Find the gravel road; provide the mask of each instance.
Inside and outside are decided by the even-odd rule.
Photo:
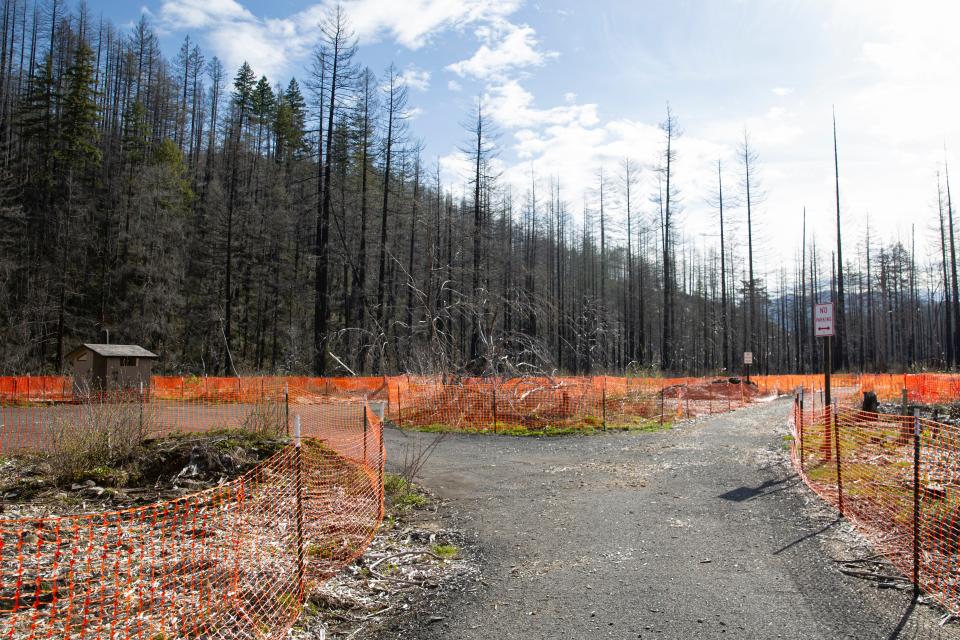
[[[652,638],[665,639],[709,638],[862,639],[958,637],[955,625],[937,626],[937,612],[924,605],[911,608],[909,592],[887,589],[841,574],[832,557],[843,557],[854,535],[800,483],[787,462],[784,447],[789,400],[778,400],[728,414],[684,423],[665,433],[604,434],[590,437],[540,439],[466,435],[448,436],[422,473],[421,482],[447,502],[448,517],[477,538],[484,575],[482,586],[474,591],[454,594],[384,633],[383,638],[458,639]],[[394,461],[402,450],[434,436],[387,430],[387,446]]]

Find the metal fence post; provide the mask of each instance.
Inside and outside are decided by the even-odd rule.
[[[833,438],[833,413],[831,405],[824,405],[823,410],[823,426],[824,438],[821,447],[821,456],[825,462],[832,460],[834,447]]]
[[[378,428],[379,450],[379,467],[378,471],[380,503],[379,517],[382,520],[385,514],[384,504],[385,494],[385,486],[384,482],[385,468],[385,451],[383,422],[381,421]]]
[[[285,414],[286,431],[288,438],[290,435],[289,405],[289,383],[285,382],[284,388]]]
[[[144,428],[144,387],[142,379],[139,383],[139,430],[141,438],[145,437]]]
[[[836,401],[834,401],[833,410],[831,414],[832,419],[836,462],[838,497],[838,507],[841,515],[844,515],[843,493],[841,467],[841,457],[839,433],[839,425],[838,406]]]
[[[365,467],[367,466],[368,454],[368,445],[367,440],[368,428],[367,405],[365,404],[362,410],[363,416],[362,424],[363,434],[363,463]]]
[[[914,470],[913,520],[913,581],[914,585],[913,594],[915,599],[919,597],[920,591],[919,581],[920,573],[919,541],[920,497],[920,479],[921,427],[919,419],[919,408],[914,408],[913,422],[914,440]]]
[[[606,378],[605,375],[603,379],[602,390],[602,427],[605,432],[607,425],[606,422]]]
[[[662,427],[663,424],[664,412],[664,391],[662,387],[660,390],[660,414],[659,423]]]
[[[804,451],[803,412],[804,414],[804,391],[801,386],[799,397],[798,429],[799,447],[799,454],[800,452],[799,460],[800,470],[802,471]]]
[[[497,406],[496,387],[496,383],[494,382],[492,390],[492,406],[493,420],[494,432],[497,433],[498,431],[498,417]]]
[[[296,498],[296,511],[297,561],[299,596],[298,602],[302,602],[305,597],[305,576],[303,520],[303,503],[302,464],[301,421],[300,414],[294,416],[294,466]]]

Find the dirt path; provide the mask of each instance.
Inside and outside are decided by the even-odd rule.
[[[957,637],[954,628],[936,626],[934,612],[924,606],[911,609],[909,593],[893,590],[878,591],[872,584],[842,575],[828,553],[841,554],[844,525],[817,503],[788,466],[783,450],[789,402],[782,400],[680,426],[666,433],[603,435],[588,438],[532,439],[466,435],[449,437],[421,475],[425,485],[447,500],[458,524],[477,535],[484,569],[484,587],[452,598],[439,610],[426,611],[382,637],[431,639],[548,638],[786,638],[793,639]],[[388,450],[395,454],[414,440],[431,436],[390,431],[387,436]]]

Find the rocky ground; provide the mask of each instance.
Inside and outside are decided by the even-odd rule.
[[[427,625],[444,621],[448,615],[442,603],[460,593],[474,593],[481,587],[476,542],[449,525],[455,518],[446,503],[423,489],[407,486],[400,476],[388,476],[387,515],[377,536],[363,556],[313,592],[306,604],[304,614],[293,633],[294,638],[346,639],[352,638],[391,637],[390,630],[422,620]]]

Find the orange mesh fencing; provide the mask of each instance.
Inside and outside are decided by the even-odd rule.
[[[250,401],[238,401],[235,392],[220,398],[208,393],[205,397],[181,401],[159,397],[144,390],[119,390],[92,394],[82,398],[72,398],[67,402],[0,405],[0,452],[11,453],[47,450],[78,424],[96,428],[97,423],[122,421],[129,430],[147,437],[158,437],[178,433],[204,432],[223,429],[236,429],[264,433],[287,433],[287,405],[283,390],[249,394]]]
[[[559,429],[627,428],[656,419],[662,422],[698,415],[729,411],[746,405],[764,394],[759,388],[726,380],[683,378],[678,379],[597,377],[591,378],[560,378],[470,379],[458,384],[446,384],[432,380],[413,381],[404,377],[387,379],[388,415],[392,421],[403,427],[481,431]]]
[[[960,427],[909,416],[868,413],[856,410],[804,410],[798,399],[794,402],[791,455],[794,465],[804,482],[851,521],[879,553],[883,554],[906,577],[954,614],[960,613],[960,559],[960,454]]]
[[[63,401],[72,398],[72,379],[67,376],[0,376],[0,405],[15,403],[47,401]]]
[[[210,377],[153,376],[150,384],[153,395],[159,398],[177,400],[188,400],[207,399],[221,401],[253,401],[265,394],[289,393],[291,397],[317,398],[321,396],[350,397],[360,398],[374,396],[384,390],[386,377],[347,377],[343,378],[294,376]]]
[[[263,395],[289,393],[290,397],[373,398],[387,400],[391,406],[426,386],[486,384],[489,379],[469,378],[453,383],[445,382],[438,376],[397,376],[355,377],[254,376],[248,377],[153,376],[145,392],[162,400],[225,402],[253,402]],[[906,388],[910,402],[942,403],[960,400],[960,374],[926,373],[922,374],[834,374],[832,378],[832,396],[851,406],[863,391],[873,391],[883,401],[898,401]],[[640,388],[651,394],[675,387],[687,387],[725,378],[596,377],[533,377],[499,380],[499,389],[538,387],[573,388],[590,387],[599,396],[604,388],[611,396],[620,393],[636,394]],[[72,380],[69,376],[0,376],[0,405],[46,401],[75,401]],[[752,376],[751,381],[763,394],[785,394],[802,387],[809,393],[823,393],[823,374]]]
[[[284,638],[299,615],[307,592],[363,553],[383,518],[383,465],[385,457],[381,421],[364,402],[309,402],[302,399],[287,412],[286,403],[274,401],[273,422],[235,423],[240,414],[210,414],[212,403],[195,403],[203,412],[172,410],[160,424],[163,430],[202,430],[219,428],[228,422],[244,428],[287,430],[288,424],[298,425],[304,435],[243,476],[200,493],[132,509],[102,513],[0,520],[0,631],[11,638],[162,638],[185,637],[236,638]],[[175,402],[163,399],[163,407],[173,409]],[[221,407],[250,405],[217,403]],[[146,410],[156,402],[141,402]]]
[[[831,395],[840,399],[842,403],[852,406],[863,392],[874,392],[880,401],[901,401],[902,393],[906,389],[909,402],[930,403],[948,403],[960,401],[960,374],[940,373],[922,373],[920,374],[836,374],[831,377],[832,391]],[[768,390],[779,390],[782,394],[802,387],[806,392],[822,394],[824,383],[822,374],[801,375],[759,376],[752,379],[762,388]]]

